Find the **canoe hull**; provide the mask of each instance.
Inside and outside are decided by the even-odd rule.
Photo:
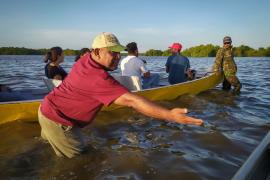
[[[181,83],[173,85],[156,88],[141,91],[135,92],[137,94],[147,98],[148,99],[152,101],[156,101],[171,100],[175,99],[180,96],[186,94],[197,94],[199,93],[207,90],[213,88],[223,81],[223,77],[222,74],[212,74],[202,78],[191,81],[188,81],[184,83]],[[101,110],[106,111],[110,111],[121,107],[114,104],[113,103],[110,107],[105,107]]]
[[[270,177],[270,132],[268,132],[268,133],[261,142],[252,153],[241,167],[237,172],[232,179],[233,180],[252,180],[265,179],[269,179]]]
[[[134,93],[138,94],[147,98],[153,101],[171,100],[176,98],[184,94],[197,94],[212,88],[222,82],[223,78],[222,74],[215,73],[217,74],[211,74],[202,78],[187,82],[174,85],[167,86],[151,89],[135,92]],[[41,98],[37,100],[25,101],[20,101],[1,103],[0,106],[0,125],[8,122],[17,121],[37,121],[37,114],[38,108],[42,100]],[[102,108],[102,111],[111,111],[122,107],[117,105],[113,104],[109,106]]]

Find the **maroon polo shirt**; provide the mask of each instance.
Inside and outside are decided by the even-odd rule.
[[[66,125],[72,126],[76,125],[82,127],[92,122],[98,112],[99,112],[103,105],[107,106],[119,97],[129,91],[119,83],[111,76],[108,73],[102,66],[94,61],[91,57],[90,52],[73,65],[71,71],[61,84],[60,86],[56,88],[47,95],[44,99],[41,105],[41,111],[43,115],[52,120],[61,124]]]

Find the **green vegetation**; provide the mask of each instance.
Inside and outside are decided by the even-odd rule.
[[[0,50],[0,55],[44,55],[50,50],[48,49],[32,49],[15,47],[1,47]],[[65,55],[77,55],[79,54],[79,50],[65,49],[64,52]]]
[[[30,49],[26,48],[22,47],[24,48],[14,47],[1,47],[0,50],[0,55],[41,55],[46,53],[48,51],[45,49]]]
[[[157,50],[151,49],[147,51],[146,51],[144,55],[147,56],[162,56],[163,52],[161,50]]]
[[[66,56],[78,55],[80,52],[80,50],[79,50],[66,49],[65,48],[64,53]]]
[[[211,44],[206,44],[208,45],[201,45],[189,48],[183,51],[182,54],[189,57],[215,57],[215,56],[217,52],[220,47],[219,46],[215,46]],[[264,48],[262,47],[258,49],[254,49],[248,46],[242,45],[241,46],[233,48],[235,57],[270,57],[270,47]],[[50,50],[48,49],[33,49],[14,47],[1,47],[0,50],[0,55],[43,55]],[[170,50],[168,49],[163,51],[161,50],[150,49],[144,53],[139,54],[141,55],[150,56],[167,56],[171,55]],[[80,50],[65,49],[64,52],[65,55],[78,55]],[[122,55],[127,55],[127,53],[123,53]]]
[[[242,45],[236,48],[234,48],[234,55],[238,57],[270,57],[270,47],[266,48],[262,48],[262,47],[257,50],[254,49],[248,46]]]
[[[201,45],[193,47],[190,48],[183,51],[182,54],[189,57],[215,57],[215,56],[217,52],[220,47],[219,46],[215,46],[211,44],[206,44],[208,45]]]
[[[182,54],[189,57],[215,57],[215,56],[217,52],[220,47],[219,46],[215,46],[211,44],[206,44],[208,45],[201,45],[189,48],[183,51]],[[270,47],[266,48],[260,48],[256,50],[248,46],[242,45],[241,46],[233,48],[234,56],[237,57],[270,57]],[[166,50],[164,51],[151,49],[145,52],[145,56],[167,56],[171,55],[170,50]]]

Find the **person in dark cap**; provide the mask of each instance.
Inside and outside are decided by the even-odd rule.
[[[223,47],[219,49],[216,55],[215,62],[213,67],[213,71],[215,72],[219,71],[223,71],[224,75],[223,88],[225,90],[230,90],[232,85],[234,88],[233,92],[235,93],[239,93],[242,86],[239,80],[236,75],[237,71],[237,66],[234,60],[234,58],[232,50],[232,42],[231,37],[227,36],[226,35],[223,39]]]
[[[138,58],[138,53],[139,55],[137,44],[134,42],[132,42],[126,45],[126,49],[128,52],[128,56],[123,59],[120,64],[121,71],[123,76],[135,76],[139,77],[142,83],[143,90],[144,89],[153,88],[158,86],[160,77],[159,74],[155,73],[150,73],[150,72],[146,67],[146,61],[142,60],[143,59]]]

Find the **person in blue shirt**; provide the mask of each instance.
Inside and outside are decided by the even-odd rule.
[[[188,74],[190,71],[190,63],[188,58],[180,54],[182,47],[183,46],[179,43],[174,43],[168,48],[170,48],[172,55],[168,57],[166,64],[166,72],[170,74],[169,75],[168,80],[170,84],[175,84],[184,82],[188,80]]]

